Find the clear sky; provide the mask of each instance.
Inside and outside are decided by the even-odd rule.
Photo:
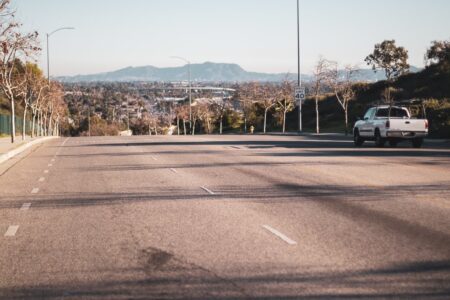
[[[207,61],[240,64],[245,70],[263,72],[297,72],[296,27],[296,0],[12,0],[19,20],[23,23],[25,30],[37,30],[41,33],[42,52],[40,63],[45,70],[45,33],[63,26],[74,26],[76,30],[58,32],[50,38],[52,76],[97,73],[132,66],[152,65],[160,67],[183,65],[181,61],[169,58],[172,56],[182,56],[197,64]],[[411,65],[423,66],[423,56],[432,39],[450,39],[450,0],[301,0],[302,72],[308,73],[320,55],[343,64],[350,63],[364,65],[363,59],[373,50],[374,44],[385,39],[394,39],[409,50]]]

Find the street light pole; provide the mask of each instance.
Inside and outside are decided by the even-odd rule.
[[[192,107],[191,109],[192,103],[192,95],[191,90],[192,92],[191,79],[191,62],[188,60],[182,57],[176,56],[172,56],[171,58],[179,59],[182,60],[188,64],[188,76],[189,94],[189,123],[191,131],[192,131]]]
[[[50,55],[49,44],[49,40],[50,36],[59,31],[64,30],[73,30],[76,28],[70,27],[61,27],[51,32],[46,34],[47,42],[47,79],[49,84],[50,82]]]
[[[300,58],[301,60],[300,53],[300,27],[299,4],[299,0],[297,0],[297,50],[298,58],[297,56],[298,64],[298,87],[301,87],[301,71]],[[303,100],[299,99],[299,104],[298,108],[299,112],[299,132],[302,132],[302,101]]]

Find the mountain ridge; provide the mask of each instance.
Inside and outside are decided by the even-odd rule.
[[[78,82],[150,82],[159,81],[163,82],[180,81],[186,81],[188,78],[188,65],[177,67],[157,67],[149,65],[136,67],[130,66],[113,71],[86,75],[64,76],[56,77],[56,80],[69,83]],[[198,64],[191,64],[191,80],[195,82],[241,82],[250,81],[273,82],[279,82],[287,78],[290,80],[296,80],[298,74],[294,73],[272,73],[252,72],[244,70],[240,65],[233,63],[223,63],[205,62]],[[386,79],[382,71],[374,72],[370,69],[360,69],[354,81],[366,81],[373,82]],[[307,82],[312,80],[312,75],[306,74],[302,74],[302,80]],[[411,67],[411,72],[417,72],[419,68]]]

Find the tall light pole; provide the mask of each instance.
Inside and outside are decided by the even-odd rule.
[[[188,64],[188,76],[189,94],[189,125],[192,132],[192,109],[191,111],[192,102],[191,83],[191,65],[190,61],[182,57],[176,56],[171,56],[171,58],[179,59],[182,60]]]
[[[49,40],[50,36],[59,31],[64,30],[73,30],[76,28],[70,27],[61,27],[51,32],[46,34],[47,40],[47,78],[49,83],[50,81],[50,57],[49,44]]]
[[[300,23],[299,8],[300,10],[299,4],[299,0],[297,0],[297,52],[298,58],[297,56],[298,62],[298,86],[300,89],[301,85],[301,71],[300,58],[301,60],[300,53]],[[299,132],[302,132],[302,101],[303,100],[299,99],[299,104],[298,108],[299,112]]]

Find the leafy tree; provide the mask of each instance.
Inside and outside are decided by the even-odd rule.
[[[440,65],[444,67],[449,67],[450,65],[450,41],[433,41],[431,46],[427,51],[425,55],[425,60],[430,64],[435,64]]]
[[[396,46],[395,40],[386,40],[379,44],[376,44],[373,53],[369,55],[365,58],[365,62],[372,67],[375,72],[379,69],[384,70],[388,85],[387,90],[387,101],[391,104],[391,99],[390,95],[389,88],[393,81],[402,75],[408,73],[410,65],[407,63],[408,57],[408,52],[405,48],[400,46]]]

